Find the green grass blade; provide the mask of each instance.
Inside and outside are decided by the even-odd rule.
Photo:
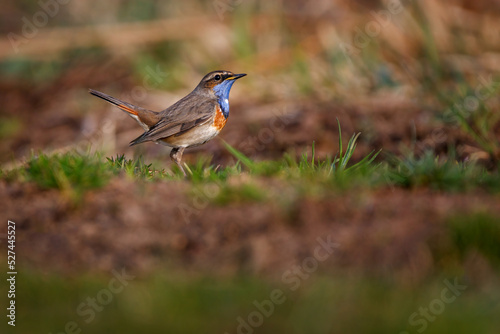
[[[233,147],[225,141],[223,139],[222,141],[227,150],[236,158],[240,161],[248,168],[251,170],[255,170],[256,165],[253,161],[241,152]]]

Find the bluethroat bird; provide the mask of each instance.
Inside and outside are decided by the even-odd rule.
[[[157,112],[142,108],[120,100],[98,91],[90,89],[90,94],[101,98],[123,110],[143,127],[145,132],[130,143],[130,146],[150,141],[172,147],[170,156],[186,177],[186,173],[181,165],[181,161],[184,150],[189,147],[201,145],[217,136],[225,125],[229,114],[229,93],[234,82],[247,74],[237,74],[227,71],[214,71],[206,74],[193,91],[163,111]]]

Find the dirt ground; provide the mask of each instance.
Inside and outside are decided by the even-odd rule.
[[[156,269],[186,269],[218,275],[225,274],[250,273],[272,277],[308,257],[314,256],[314,251],[321,243],[334,243],[332,256],[328,258],[323,269],[332,270],[343,268],[355,270],[361,269],[377,274],[391,272],[396,278],[406,282],[418,282],[430,275],[442,259],[437,244],[446,250],[449,236],[447,220],[450,216],[481,211],[500,215],[499,200],[481,192],[462,194],[445,194],[424,190],[379,189],[374,191],[337,193],[318,199],[297,196],[287,205],[280,204],[279,200],[255,203],[234,203],[224,206],[211,204],[201,195],[188,195],[186,184],[182,182],[136,183],[124,177],[115,179],[106,187],[86,194],[84,206],[75,207],[57,190],[41,191],[31,184],[0,184],[0,209],[5,216],[15,221],[17,226],[16,245],[20,258],[18,262],[41,271],[54,270],[72,274],[84,272],[105,272],[117,267],[133,268],[136,273],[146,273]]]
[[[16,222],[18,228],[16,244],[20,255],[19,262],[40,270],[55,270],[68,273],[109,271],[113,268],[125,266],[144,273],[166,267],[193,270],[217,274],[246,272],[274,276],[313,254],[319,238],[336,244],[335,252],[327,260],[329,271],[338,268],[360,268],[376,273],[392,272],[403,281],[419,281],[431,274],[439,260],[429,242],[447,235],[447,217],[456,214],[484,211],[500,214],[497,199],[479,191],[463,194],[445,194],[422,189],[411,190],[384,188],[363,191],[355,190],[333,193],[321,198],[306,198],[283,184],[261,188],[274,200],[263,202],[234,202],[222,207],[209,201],[209,195],[192,194],[188,184],[180,181],[162,182],[135,182],[123,176],[115,179],[104,188],[87,192],[81,205],[75,205],[57,190],[41,190],[32,184],[0,183],[0,210],[4,216]],[[228,125],[221,134],[221,138],[255,159],[276,159],[292,149],[298,154],[310,150],[314,140],[318,156],[334,155],[338,151],[336,118],[341,121],[345,141],[355,131],[363,132],[354,160],[373,150],[384,148],[384,153],[400,154],[402,149],[413,146],[417,151],[429,148],[445,154],[449,142],[457,143],[465,153],[468,141],[449,128],[439,127],[430,111],[420,109],[413,101],[392,97],[389,104],[382,98],[360,101],[355,104],[297,101],[284,104],[243,105],[236,98]],[[133,154],[127,147],[127,141],[140,131],[130,119],[118,111],[100,105],[96,115],[61,111],[70,107],[71,98],[57,93],[56,87],[29,94],[25,99],[22,86],[6,87],[8,109],[23,117],[23,130],[9,139],[9,148],[2,146],[1,157],[23,156],[31,149],[50,147],[57,149],[82,138],[82,128],[89,116],[98,120],[110,115],[115,119],[116,154]],[[213,164],[229,164],[235,161],[217,140],[187,154],[187,161],[196,161],[198,154],[213,155]],[[166,155],[165,148],[149,145],[141,150],[145,157]],[[83,87],[72,94],[84,94]],[[32,117],[34,109],[38,110],[38,118]]]
[[[243,104],[243,96],[235,92],[232,102],[229,122],[219,137],[254,159],[280,159],[285,152],[294,152],[299,155],[310,150],[314,141],[318,157],[333,156],[338,152],[338,119],[342,127],[342,136],[345,143],[354,132],[362,132],[354,158],[359,158],[374,150],[397,155],[406,149],[413,149],[420,153],[427,149],[434,150],[437,154],[446,153],[450,144],[455,144],[461,160],[478,151],[471,140],[452,127],[445,127],[436,118],[432,111],[423,107],[418,101],[395,94],[380,95],[351,101],[325,101],[314,99],[289,98],[275,102],[264,103],[257,101]],[[120,63],[102,67],[95,65],[73,69],[51,85],[39,88],[20,82],[4,83],[3,91],[5,118],[14,117],[21,121],[17,131],[2,141],[0,147],[0,161],[5,167],[24,159],[33,152],[62,152],[77,148],[84,150],[89,146],[103,151],[110,156],[124,153],[129,156],[144,153],[147,157],[164,159],[169,165],[168,149],[157,145],[147,144],[133,149],[128,147],[129,142],[142,133],[142,129],[122,112],[88,95],[86,86],[99,87],[105,81],[109,83],[116,79],[124,93],[134,88],[126,79],[120,78]],[[213,157],[214,164],[227,164],[234,160],[219,142],[215,140],[201,147],[189,149],[185,154],[187,161],[195,162],[200,152]],[[152,96],[153,102],[146,100],[140,104],[155,110],[158,98]],[[114,74],[118,77],[102,79],[101,71]],[[175,96],[161,101],[165,105],[175,102]]]
[[[183,1],[37,2],[8,0],[0,16],[0,29],[5,37],[12,32],[24,38],[17,51],[8,37],[0,41],[0,206],[2,220],[15,222],[16,307],[19,332],[110,332],[325,333],[411,333],[429,328],[428,332],[498,332],[499,203],[498,162],[500,158],[500,75],[500,0],[401,1],[364,0],[306,1]],[[88,155],[99,152],[102,161],[119,156],[151,164],[155,170],[178,171],[169,158],[169,148],[149,143],[129,147],[129,143],[144,132],[137,123],[117,108],[89,94],[94,89],[150,110],[163,110],[190,92],[206,72],[223,69],[248,75],[235,83],[230,93],[230,117],[219,136],[206,144],[186,150],[182,160],[195,169],[230,167],[230,173],[202,179],[155,178],[104,168],[111,176],[90,176],[84,191],[65,182],[60,189],[48,189],[8,171],[25,167],[31,156],[73,153]],[[358,143],[349,164],[358,162],[372,152],[380,152],[373,163],[382,163],[372,177],[348,171],[334,180],[310,171],[269,170],[279,164],[256,164],[258,172],[252,173],[230,153],[225,142],[257,162],[314,155],[318,162],[338,155],[340,134],[345,149],[350,138],[359,132]],[[428,152],[447,168],[436,167],[428,179],[425,168],[398,183],[396,166],[403,168]],[[46,7],[53,3],[59,7],[33,37],[26,38],[25,19],[40,23]],[[129,288],[111,289],[118,279],[116,270],[135,280]],[[7,250],[7,224],[0,224],[0,249]],[[287,302],[275,302],[272,295],[280,289]],[[469,168],[471,160],[486,170]],[[91,320],[82,310],[95,311]],[[467,288],[459,302],[449,305]],[[452,299],[442,297],[451,289]],[[74,173],[85,178],[92,173]]]
[[[0,210],[4,217],[15,221],[18,227],[17,244],[22,263],[44,270],[59,270],[69,273],[109,270],[118,266],[132,267],[137,271],[147,272],[169,264],[173,268],[193,269],[217,273],[253,272],[274,275],[313,253],[319,238],[331,238],[339,247],[328,261],[331,267],[363,268],[375,272],[394,271],[403,278],[422,279],[433,270],[437,260],[428,242],[445,234],[447,216],[484,210],[499,214],[498,199],[480,191],[458,194],[387,188],[333,193],[323,198],[305,198],[283,185],[262,189],[275,197],[277,201],[232,203],[224,207],[193,197],[187,183],[178,181],[153,183],[133,182],[124,176],[115,179],[104,188],[87,192],[80,206],[74,206],[58,190],[40,190],[35,185],[0,182]],[[358,160],[370,152],[383,149],[380,156],[399,155],[407,149],[420,153],[429,148],[438,154],[446,154],[450,144],[456,145],[459,160],[481,153],[471,140],[452,127],[443,127],[431,110],[416,98],[390,93],[345,101],[317,98],[303,99],[295,97],[265,102],[245,98],[245,93],[234,89],[231,99],[231,116],[220,137],[253,159],[280,159],[286,152],[298,154],[309,152],[314,141],[318,159],[338,153],[338,119],[342,126],[344,144],[354,132],[362,132],[353,160]],[[109,156],[125,153],[128,158],[142,153],[145,160],[161,159],[170,164],[167,148],[148,144],[131,150],[127,143],[141,134],[141,128],[120,111],[88,95],[87,88],[99,88],[115,81],[114,91],[128,92],[134,87],[125,64],[115,60],[101,64],[83,62],[71,65],[58,79],[46,86],[17,80],[1,83],[4,117],[15,117],[19,122],[17,131],[0,141],[0,161],[5,169],[19,166],[33,151],[62,152],[77,148],[84,150],[91,144]],[[210,157],[213,165],[234,164],[234,159],[217,139],[205,145],[185,152],[185,160],[193,164],[201,155]],[[175,101],[175,97],[161,98],[153,94],[149,100],[140,104],[153,109],[155,105],[167,105]],[[289,198],[285,205],[278,199],[282,196]]]

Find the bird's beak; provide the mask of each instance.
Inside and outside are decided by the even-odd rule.
[[[247,75],[248,74],[244,74],[245,73],[241,74],[235,74],[232,76],[225,79],[227,80],[234,80],[238,79]]]

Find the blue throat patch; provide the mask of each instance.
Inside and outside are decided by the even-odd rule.
[[[222,113],[226,119],[229,115],[229,93],[233,84],[234,84],[235,80],[227,80],[217,85],[213,88],[213,90],[218,99],[218,102],[221,107]]]

